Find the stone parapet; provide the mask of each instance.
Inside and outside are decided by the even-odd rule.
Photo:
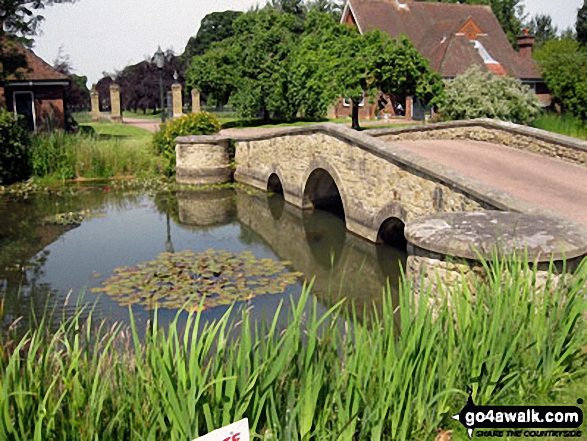
[[[444,301],[441,297],[447,287],[454,287],[464,283],[468,284],[471,291],[476,282],[482,281],[486,274],[482,262],[492,262],[495,258],[508,259],[514,256],[536,267],[536,287],[545,286],[550,277],[551,282],[557,283],[562,277],[556,272],[564,268],[568,271],[573,271],[587,255],[587,233],[584,228],[565,220],[556,220],[545,216],[506,212],[486,211],[469,213],[440,213],[417,219],[407,224],[405,231],[409,255],[406,267],[406,275],[412,282],[413,292],[417,295],[429,295],[427,303],[431,305]],[[548,273],[554,270],[554,275]]]
[[[187,184],[219,184],[229,182],[232,177],[232,172],[230,148],[230,139],[226,137],[216,136],[189,136],[176,138],[176,179],[178,183]]]
[[[530,127],[489,119],[476,119],[464,121],[455,121],[415,126],[411,127],[394,129],[375,129],[367,131],[369,135],[389,142],[398,141],[437,140],[450,140],[463,139],[481,141],[500,144],[521,150],[527,151],[562,160],[587,167],[587,142],[574,138]]]

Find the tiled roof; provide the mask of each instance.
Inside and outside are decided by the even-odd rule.
[[[19,69],[17,72],[17,76],[9,77],[8,81],[64,81],[68,80],[67,76],[60,73],[39,57],[31,50],[26,48],[19,43],[14,43],[15,50],[25,55],[27,65],[27,69]]]
[[[364,31],[379,29],[396,38],[403,34],[407,36],[422,55],[430,60],[431,66],[444,77],[453,77],[464,72],[472,65],[478,65],[484,70],[505,73],[521,79],[540,79],[541,75],[534,61],[526,58],[514,50],[490,7],[486,6],[445,3],[419,2],[403,0],[399,3],[406,6],[398,6],[397,0],[348,0],[360,29]],[[465,34],[476,29],[483,31],[476,38],[492,59],[499,64],[486,64],[480,51],[469,40]]]

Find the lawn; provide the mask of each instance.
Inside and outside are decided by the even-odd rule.
[[[105,122],[99,121],[101,122],[90,122],[82,124],[80,126],[84,132],[88,131],[96,133],[101,140],[107,139],[136,140],[141,140],[148,141],[152,135],[149,131],[136,127],[117,123]]]

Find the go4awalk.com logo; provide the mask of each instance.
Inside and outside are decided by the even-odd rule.
[[[578,406],[477,406],[473,401],[470,390],[469,397],[466,405],[459,414],[453,416],[454,419],[459,421],[466,429],[470,439],[475,432],[475,437],[499,437],[542,438],[579,438],[583,435],[579,429],[583,423],[583,412]],[[583,400],[576,401],[579,405],[583,404]]]

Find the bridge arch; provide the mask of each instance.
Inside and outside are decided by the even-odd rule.
[[[318,208],[333,212],[346,220],[349,207],[347,203],[341,180],[334,168],[323,162],[318,163],[313,161],[303,181],[302,204],[302,209]]]
[[[409,218],[407,210],[398,202],[392,201],[382,208],[374,219],[372,228],[377,231],[376,243],[380,244],[383,243],[402,249],[406,249],[407,243],[404,234],[404,227]]]
[[[279,194],[283,195],[284,193],[282,181],[276,173],[271,173],[271,174],[268,179],[267,184],[267,191],[277,194]]]

